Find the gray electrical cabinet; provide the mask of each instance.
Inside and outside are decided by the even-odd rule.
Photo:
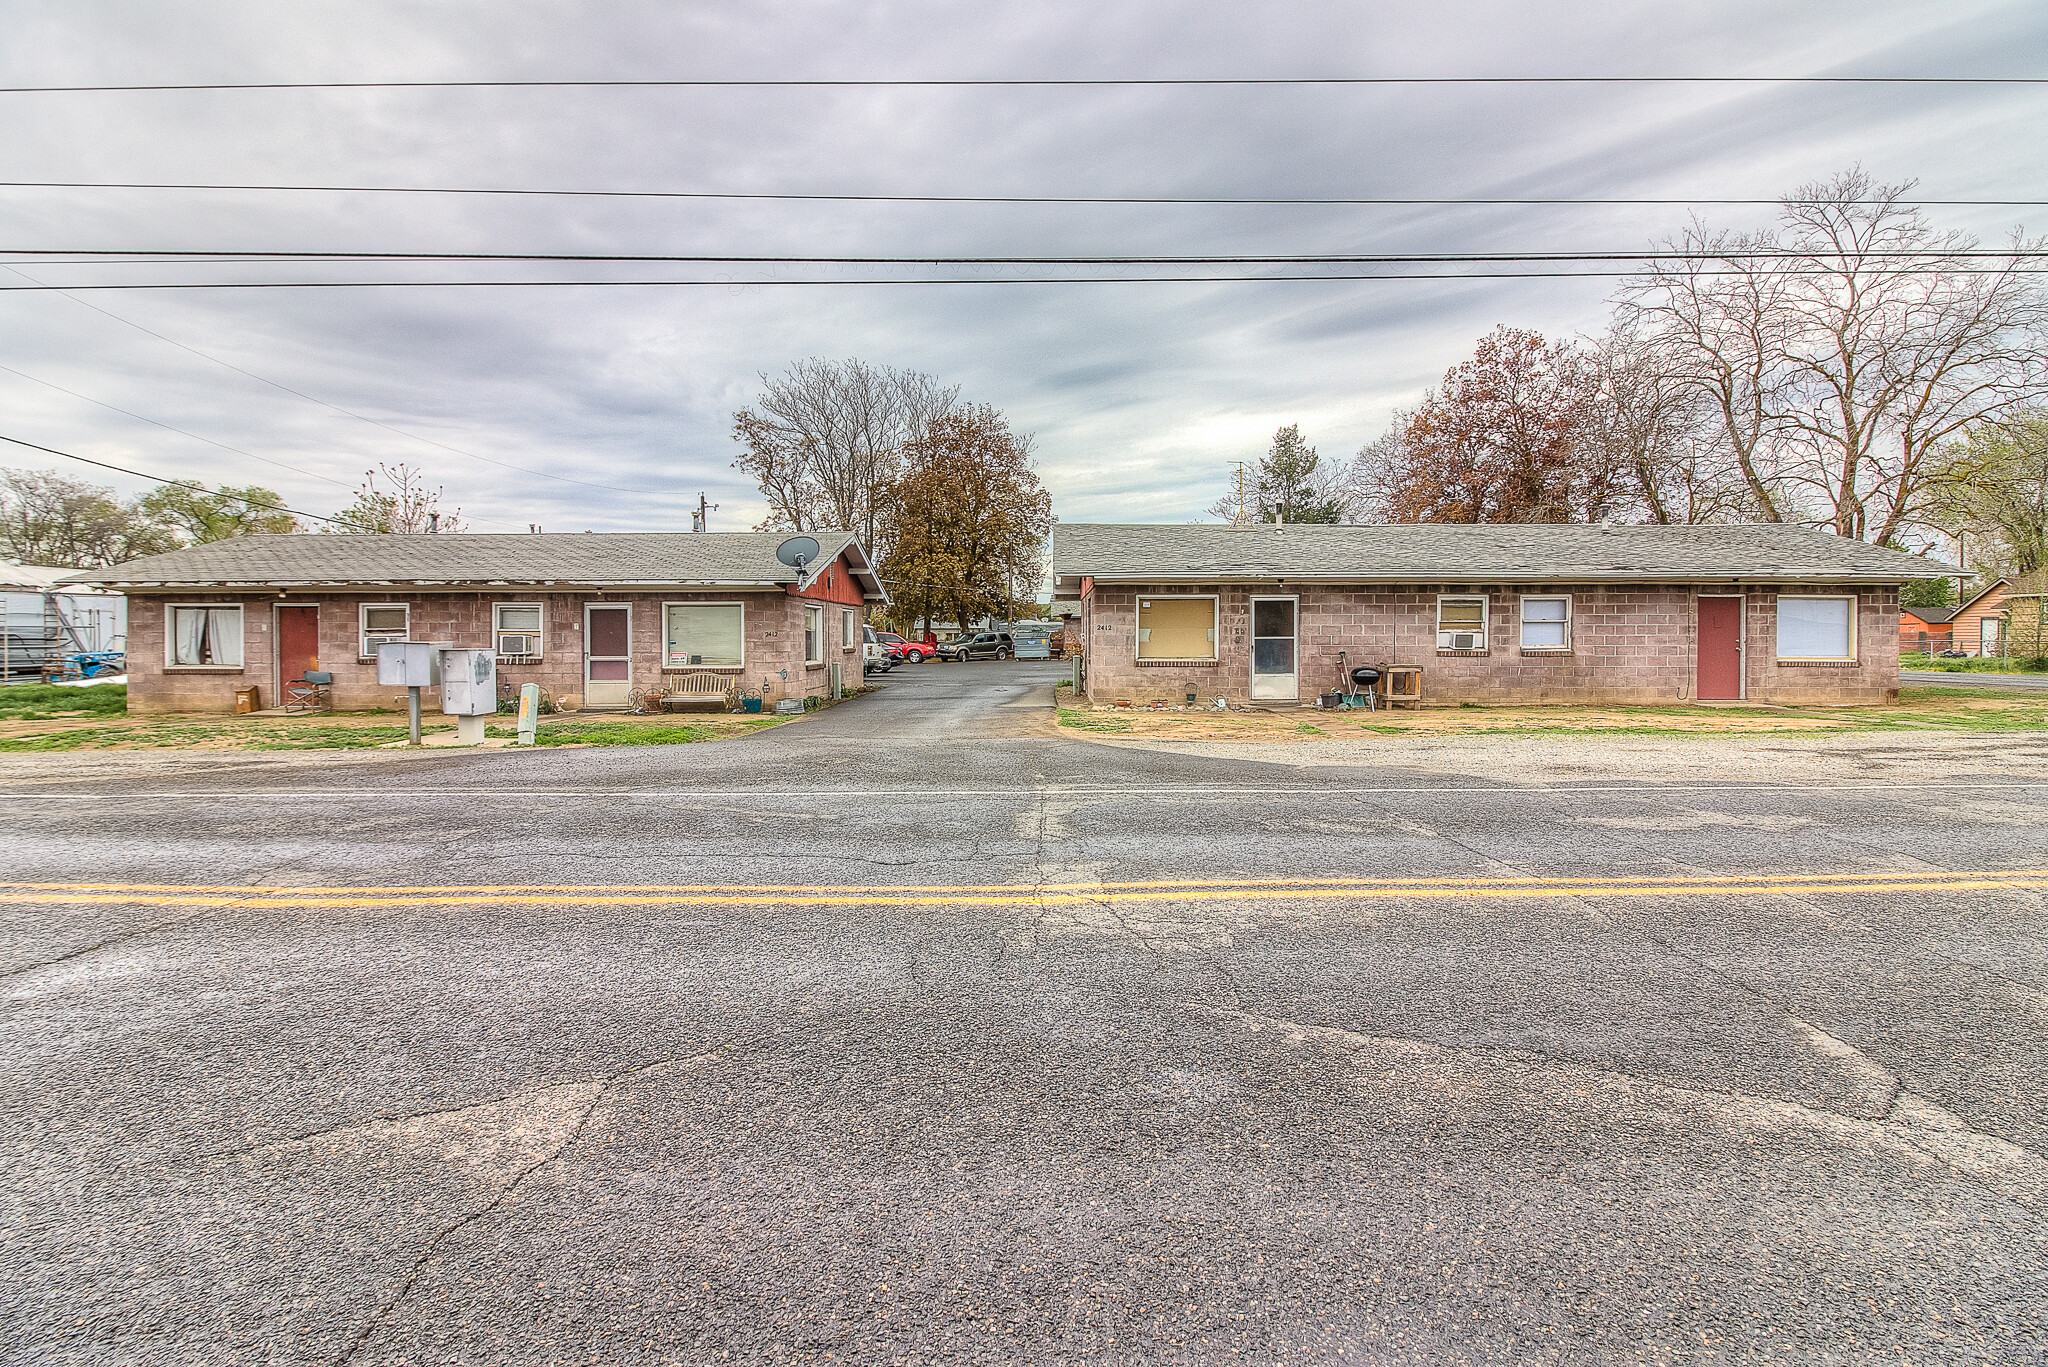
[[[495,714],[498,705],[494,650],[462,648],[441,650],[439,666],[441,692],[441,709],[444,714],[459,716],[486,716]]]
[[[412,688],[436,687],[441,684],[441,648],[433,643],[410,642],[382,642],[377,647],[377,681],[379,685]]]

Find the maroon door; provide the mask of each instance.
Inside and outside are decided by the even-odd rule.
[[[1742,617],[1743,599],[1734,597],[1701,597],[1698,601],[1698,634],[1695,696],[1702,700],[1742,698]]]
[[[305,606],[277,608],[278,658],[280,687],[302,678],[306,671],[319,670],[318,608]]]

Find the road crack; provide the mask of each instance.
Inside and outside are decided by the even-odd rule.
[[[576,1117],[567,1134],[552,1150],[522,1167],[487,1203],[453,1221],[431,1236],[411,1264],[397,1290],[367,1319],[343,1350],[332,1361],[332,1367],[345,1367],[410,1295],[430,1261],[453,1235],[497,1211],[529,1180],[555,1162],[579,1140],[599,1106],[622,1083],[674,1065],[672,1057],[620,1069],[600,1078],[597,1090]]]

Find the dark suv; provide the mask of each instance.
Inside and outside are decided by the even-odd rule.
[[[1014,655],[1015,649],[1012,635],[1007,632],[982,632],[956,641],[940,648],[939,653],[943,659],[956,662],[987,658],[1008,659]]]

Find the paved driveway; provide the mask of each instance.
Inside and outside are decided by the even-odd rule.
[[[31,1362],[825,1362],[2039,1360],[2048,1282],[2048,950],[2042,934],[2048,747],[2024,735],[1949,749],[1938,781],[1905,743],[1408,742],[1349,766],[1239,761],[1062,737],[1045,716],[1057,664],[906,668],[882,692],[749,741],[660,749],[468,754],[20,757],[0,768],[8,857],[5,1018],[0,1018],[0,1360]]]

